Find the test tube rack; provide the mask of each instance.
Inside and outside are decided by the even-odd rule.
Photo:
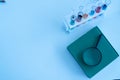
[[[87,6],[86,4],[81,6],[82,5],[79,6],[75,9],[69,14],[66,16],[65,15],[65,20],[64,20],[66,27],[66,31],[69,31],[75,28],[81,26],[79,25],[85,24],[85,23],[94,19],[97,17],[102,16],[100,15],[104,15],[103,14],[106,10],[108,6],[111,2],[110,0],[90,0],[88,4],[87,2]]]

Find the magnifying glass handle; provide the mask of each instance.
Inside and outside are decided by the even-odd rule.
[[[102,34],[101,34],[98,39],[95,47],[97,48],[98,45],[101,38]]]

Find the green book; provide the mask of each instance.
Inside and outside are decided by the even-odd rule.
[[[68,50],[72,55],[81,67],[87,76],[90,78],[92,77],[105,67],[109,64],[119,56],[118,54],[109,42],[104,35],[99,29],[98,27],[95,27],[89,31],[81,37],[75,41],[67,47]]]

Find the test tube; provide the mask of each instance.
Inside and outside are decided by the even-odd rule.
[[[111,3],[111,0],[104,0],[104,4],[102,6],[102,10],[106,10],[108,5]]]
[[[95,8],[97,7],[93,6],[92,7],[92,8],[90,12],[89,13],[90,16],[93,16],[95,13]]]
[[[78,12],[77,18],[76,21],[79,22],[80,22],[83,16],[83,12],[79,11],[81,12]]]
[[[70,24],[72,25],[76,24],[75,23],[76,16],[74,15],[71,16]]]
[[[88,7],[92,5],[90,4],[86,5],[88,6],[83,10],[83,19],[87,19],[89,15],[88,14],[90,10],[90,7]]]

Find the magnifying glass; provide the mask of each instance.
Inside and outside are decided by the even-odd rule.
[[[94,66],[98,65],[101,61],[102,59],[102,55],[100,51],[95,47],[89,47],[91,48],[87,48],[83,53],[82,57],[85,64],[89,66]]]
[[[100,35],[96,45],[95,47],[90,47],[84,50],[82,56],[82,58],[85,64],[89,66],[95,66],[99,64],[101,62],[102,58],[102,53],[101,52],[97,47],[101,38],[101,35]]]

